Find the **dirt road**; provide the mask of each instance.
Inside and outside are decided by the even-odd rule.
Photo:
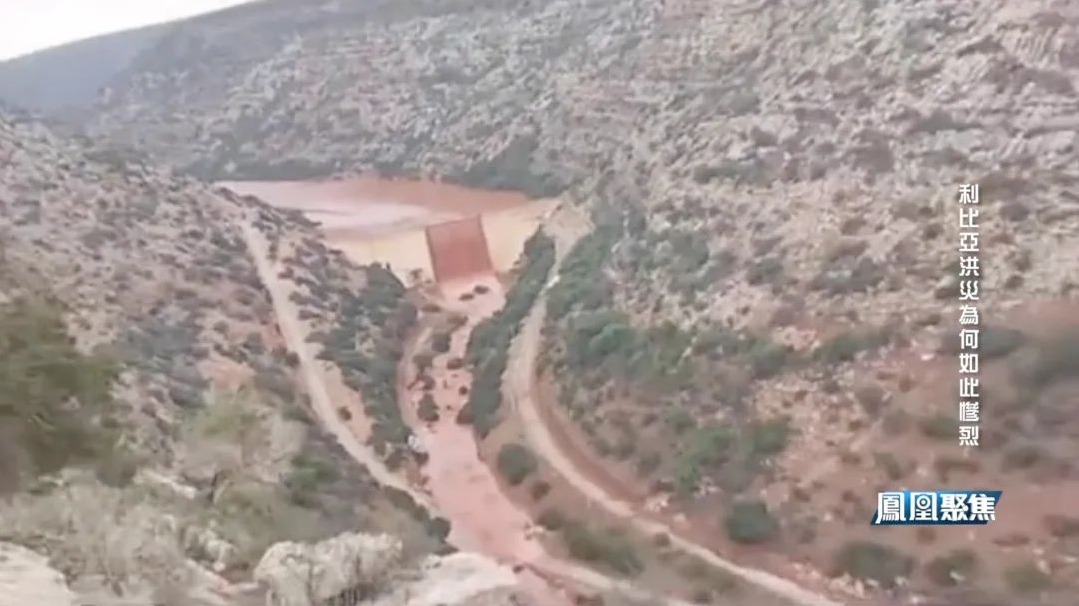
[[[545,307],[542,296],[530,314],[514,347],[504,387],[508,399],[524,417],[529,439],[538,454],[544,457],[579,490],[616,516],[629,518],[629,522],[649,533],[665,532],[671,535],[673,544],[715,565],[804,606],[840,606],[836,602],[804,590],[785,580],[761,571],[743,568],[720,558],[705,548],[679,537],[668,527],[646,520],[634,518],[630,505],[613,499],[600,487],[581,474],[558,447],[542,422],[531,394],[534,366]],[[245,223],[241,228],[262,282],[269,292],[277,319],[289,348],[299,357],[301,375],[310,396],[315,413],[352,457],[366,467],[379,483],[405,491],[419,503],[433,511],[437,510],[427,495],[414,488],[407,480],[389,470],[373,450],[364,444],[336,413],[335,403],[327,384],[331,379],[306,342],[307,331],[289,297],[293,288],[280,279],[268,253],[269,248],[262,234]],[[602,591],[614,591],[645,603],[673,606],[690,606],[687,602],[657,596],[622,580],[611,578],[585,567],[532,553],[517,562],[552,584],[566,581]],[[481,540],[477,545],[490,556],[506,560],[505,550],[491,548]],[[510,501],[503,493],[486,491],[490,498]],[[462,522],[462,515],[446,515],[455,526]],[[565,251],[567,243],[563,237],[558,250]],[[521,532],[527,523],[519,522]]]
[[[536,301],[513,345],[503,381],[504,399],[512,405],[520,416],[528,440],[536,453],[550,463],[573,487],[613,515],[621,518],[643,532],[652,535],[664,533],[670,536],[673,545],[750,583],[802,606],[841,606],[840,602],[805,589],[787,580],[764,571],[743,567],[720,557],[705,547],[683,538],[671,527],[637,515],[631,505],[610,496],[606,490],[583,474],[561,449],[545,424],[533,396],[536,359],[541,342],[541,331],[546,315],[546,298],[544,292]],[[550,231],[555,240],[559,262],[580,232],[562,232],[555,229]]]
[[[420,384],[411,351],[406,352],[402,384],[414,386],[400,393],[402,409],[431,456],[422,470],[439,512],[452,521],[450,540],[455,546],[489,555],[509,565],[524,566],[519,574],[520,586],[537,606],[571,606],[574,602],[561,588],[567,584],[624,595],[650,605],[689,606],[686,602],[661,597],[585,567],[551,557],[537,539],[531,517],[503,493],[491,467],[480,457],[471,427],[456,423],[456,413],[468,398],[459,389],[471,385],[472,375],[465,369],[449,369],[447,363],[450,359],[464,356],[469,335],[479,322],[501,308],[504,302],[501,285],[492,274],[474,281],[487,287],[485,292],[463,301],[457,295],[472,290],[474,283],[447,289],[446,296],[436,302],[444,309],[464,315],[468,321],[452,333],[449,351],[435,356],[428,374],[436,386],[429,392],[439,409],[439,420],[419,423],[416,410],[425,393]],[[414,341],[416,348],[428,344],[432,330],[426,326]]]
[[[379,456],[369,447],[360,440],[336,412],[336,407],[327,385],[329,378],[306,341],[308,332],[299,319],[298,311],[289,297],[292,291],[292,287],[280,279],[268,253],[268,246],[263,235],[250,225],[241,225],[248,248],[256,265],[261,281],[269,292],[276,317],[289,350],[297,355],[302,378],[311,400],[314,411],[321,422],[335,437],[349,455],[366,467],[378,483],[407,492],[418,503],[430,508],[430,500],[426,495],[413,488],[405,479],[390,471]]]
[[[280,279],[268,253],[269,248],[263,235],[246,223],[240,227],[261,280],[269,292],[276,317],[289,349],[297,355],[302,378],[320,422],[329,429],[349,455],[366,467],[379,484],[405,491],[431,511],[447,516],[453,528],[468,526],[470,519],[482,523],[488,520],[486,514],[477,518],[476,514],[486,512],[473,510],[463,518],[460,511],[448,512],[436,506],[428,496],[415,488],[406,480],[388,469],[374,451],[359,440],[352,429],[341,420],[327,384],[331,379],[315,357],[306,341],[307,333],[289,296],[292,287]],[[515,555],[500,547],[495,549],[476,549],[489,557],[522,565],[519,575],[525,588],[540,592],[545,585],[551,587],[553,595],[541,595],[538,606],[560,606],[573,603],[559,600],[559,586],[576,585],[603,592],[616,592],[644,603],[668,606],[693,606],[687,602],[661,597],[620,580],[608,577],[584,567],[549,559],[540,550]],[[514,506],[501,492],[488,490],[484,493],[492,500],[484,505],[504,503]],[[469,430],[462,428],[467,434],[474,458],[479,461]],[[528,522],[516,519],[512,524],[522,531]],[[472,472],[490,474],[489,469],[480,462],[481,469],[475,468]],[[479,548],[489,547],[483,539],[472,544]],[[467,331],[460,331],[459,344],[467,340]],[[455,486],[447,483],[446,490],[453,491]],[[491,533],[485,533],[490,537],[499,538]],[[354,416],[363,414],[361,409]]]

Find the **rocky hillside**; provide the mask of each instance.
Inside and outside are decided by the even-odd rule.
[[[93,106],[101,87],[126,68],[133,59],[150,48],[167,30],[169,26],[156,25],[114,34],[110,34],[55,47],[0,62],[0,99],[15,105],[57,115],[74,115]]]
[[[189,559],[233,580],[248,577],[265,550],[277,541],[318,539],[348,530],[388,532],[400,537],[404,557],[413,558],[441,547],[447,528],[404,494],[382,488],[315,423],[296,378],[296,356],[285,348],[270,302],[239,228],[246,222],[277,231],[276,241],[301,243],[314,239],[302,224],[256,203],[217,195],[205,186],[87,141],[63,139],[27,118],[0,118],[0,407],[0,539],[36,549],[70,579],[103,578],[106,586],[181,591],[189,581],[178,577]],[[377,314],[405,303],[378,282],[379,271],[353,266],[321,249],[292,266],[295,277],[318,289],[348,289],[355,314]],[[354,342],[374,356],[389,355],[378,332],[354,323]],[[368,292],[379,298],[368,310]]]
[[[1079,9],[1067,0],[840,0],[393,2],[273,2],[189,22],[113,82],[88,128],[136,145],[206,179],[295,178],[364,172],[435,175],[475,185],[561,195],[591,208],[601,229],[579,246],[552,293],[547,366],[552,395],[598,457],[691,510],[708,511],[707,531],[793,554],[819,573],[856,578],[850,591],[940,594],[973,590],[1007,596],[1006,603],[1065,603],[1076,575],[1075,520],[1054,506],[1075,497],[1075,433],[1073,308],[1079,247],[1079,124],[1075,119],[1079,63]],[[957,315],[957,186],[964,181],[981,184],[982,312],[992,330],[986,356],[983,445],[972,454],[956,444],[953,340]],[[1028,516],[980,533],[872,533],[865,525],[876,489],[908,482],[919,486],[1000,486]],[[732,532],[744,515],[756,532]]]

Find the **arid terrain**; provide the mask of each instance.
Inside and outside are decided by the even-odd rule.
[[[101,81],[101,96],[64,127],[86,135],[64,139],[29,119],[2,123],[0,198],[5,267],[19,277],[13,292],[45,286],[76,312],[66,324],[85,354],[122,356],[120,432],[157,472],[175,476],[184,464],[184,412],[245,384],[257,393],[271,434],[304,435],[249,472],[294,498],[296,485],[337,507],[355,503],[342,491],[367,487],[363,530],[393,529],[417,553],[437,550],[444,540],[525,571],[524,592],[598,594],[615,587],[643,598],[770,606],[774,603],[961,606],[1073,606],[1079,593],[1079,315],[1079,5],[1069,0],[724,0],[386,1],[269,0],[176,24]],[[981,187],[982,441],[975,449],[957,441],[958,189],[962,182]],[[997,520],[986,527],[872,528],[877,491],[901,488],[1003,489]],[[431,227],[480,216],[492,268],[458,291],[438,283]],[[340,530],[326,502],[290,504],[321,515],[320,539]],[[489,520],[472,511],[487,499]],[[482,267],[482,255],[457,267]]]
[[[337,289],[358,300],[380,292],[376,271],[336,260],[323,246],[311,250],[319,234],[269,207],[238,199],[82,141],[61,138],[28,119],[1,117],[0,122],[0,261],[4,369],[0,430],[4,436],[0,470],[0,538],[40,549],[68,579],[83,579],[82,595],[96,595],[97,587],[126,587],[129,593],[200,585],[200,573],[239,579],[250,575],[266,548],[279,541],[320,539],[343,531],[390,532],[402,539],[405,558],[413,559],[439,549],[445,534],[429,513],[404,493],[382,486],[315,422],[296,370],[299,360],[282,335],[243,231],[253,224],[274,232],[278,246],[297,246],[308,254],[293,265],[293,274],[314,288]],[[402,286],[376,294],[389,310],[409,308]],[[360,347],[387,357],[376,330],[353,333]],[[204,567],[187,570],[185,560]]]

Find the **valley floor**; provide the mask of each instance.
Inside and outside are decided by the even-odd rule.
[[[489,448],[477,442],[471,427],[456,423],[456,414],[472,381],[469,372],[457,362],[450,368],[450,360],[462,358],[472,329],[484,318],[496,312],[504,302],[502,286],[494,274],[457,285],[428,288],[426,304],[465,319],[452,330],[449,350],[434,357],[428,376],[436,382],[430,393],[440,414],[437,421],[421,422],[417,410],[426,392],[417,388],[417,371],[412,357],[423,347],[429,347],[432,330],[430,322],[413,335],[401,363],[399,397],[403,415],[429,455],[418,482],[388,468],[381,458],[364,443],[369,433],[362,404],[349,396],[333,372],[315,358],[306,341],[309,331],[290,302],[291,286],[280,280],[267,241],[253,227],[245,226],[244,232],[290,348],[296,353],[316,414],[355,459],[365,465],[380,482],[405,492],[451,521],[450,543],[463,549],[475,551],[517,567],[522,589],[539,606],[567,606],[574,603],[570,586],[586,594],[614,592],[641,603],[678,605],[689,604],[677,598],[661,598],[640,586],[571,562],[541,537],[545,532],[533,523],[526,503],[516,503],[491,469]],[[763,571],[741,567],[683,536],[668,520],[661,522],[634,505],[619,499],[564,452],[533,397],[536,358],[544,308],[542,295],[532,308],[511,351],[503,389],[514,425],[524,428],[524,440],[576,500],[584,498],[593,522],[627,524],[641,538],[667,534],[673,547],[748,583],[750,594],[739,593],[738,604],[747,599],[755,606],[836,606],[840,603]],[[587,229],[587,222],[561,210],[547,213],[546,222],[556,241],[560,257]],[[685,583],[670,579],[644,583],[669,595],[686,592],[671,589]],[[333,223],[363,221],[364,211],[357,209],[354,216],[339,218]],[[350,252],[336,230],[331,244]],[[361,229],[349,237],[360,241],[373,235]],[[334,214],[347,213],[347,206],[337,199]],[[350,411],[346,421],[338,411],[342,407]],[[435,212],[427,221],[446,219]]]

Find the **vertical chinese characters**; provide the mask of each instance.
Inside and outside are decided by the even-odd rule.
[[[979,352],[980,320],[978,306],[980,287],[979,211],[980,207],[978,184],[962,184],[959,189],[959,296],[960,300],[959,361],[959,438],[961,446],[979,446],[980,403]]]

